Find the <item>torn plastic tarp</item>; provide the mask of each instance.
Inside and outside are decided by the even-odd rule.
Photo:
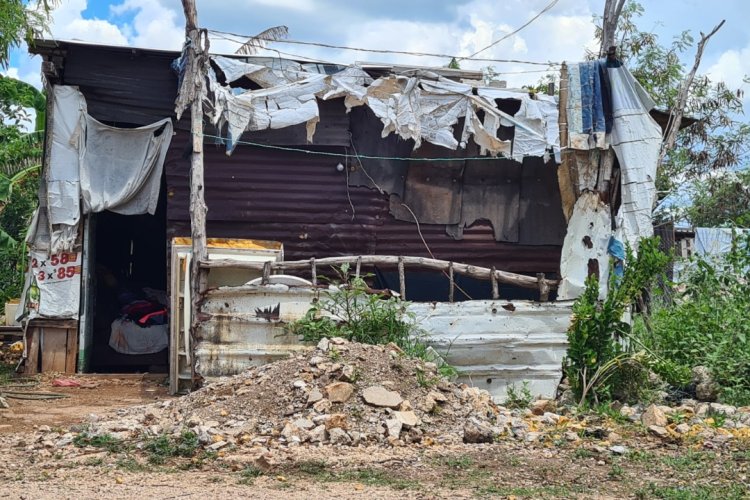
[[[116,128],[101,123],[86,114],[86,145],[80,166],[81,192],[84,213],[101,212],[106,210],[125,215],[131,215],[148,213],[154,215],[157,206],[164,160],[172,137],[172,121],[168,118],[146,126],[128,129]]]
[[[655,179],[662,138],[661,128],[649,114],[649,110],[654,107],[654,102],[624,66],[608,68],[612,97],[613,123],[610,141],[614,149],[621,168],[621,192],[622,202],[616,217],[618,239],[629,243],[633,249],[637,250],[639,238],[653,236],[652,210],[656,199]]]
[[[470,137],[481,147],[483,153],[510,156],[511,142],[498,139],[496,134],[501,121],[504,125],[516,127],[519,139],[517,159],[526,155],[543,156],[550,150],[559,151],[559,140],[551,128],[552,123],[557,127],[557,111],[554,99],[527,104],[529,114],[516,117],[500,112],[492,99],[474,96],[470,85],[456,82],[427,71],[415,71],[408,74],[384,76],[374,81],[361,68],[350,67],[331,75],[313,74],[302,80],[287,79],[283,85],[248,91],[235,95],[234,90],[219,84],[216,74],[209,72],[209,88],[208,105],[213,123],[220,127],[227,123],[228,132],[227,153],[231,154],[242,132],[282,128],[303,123],[307,125],[308,141],[312,141],[319,114],[316,98],[324,100],[343,97],[347,108],[364,105],[368,106],[383,124],[382,137],[395,133],[405,140],[414,140],[414,149],[419,148],[423,140],[450,149],[465,147]],[[212,58],[230,81],[245,75],[263,87],[266,83],[265,73],[256,65],[243,62],[228,62],[223,58]],[[453,129],[461,117],[465,119],[460,141],[456,141]],[[525,94],[508,92],[515,99],[524,99]],[[483,110],[484,119],[479,118],[478,110]]]

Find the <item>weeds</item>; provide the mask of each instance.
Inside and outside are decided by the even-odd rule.
[[[396,297],[387,297],[374,293],[363,278],[349,275],[349,264],[344,264],[337,271],[339,278],[308,311],[302,319],[287,325],[287,330],[306,342],[317,343],[323,338],[342,337],[355,342],[374,345],[395,344],[409,357],[422,359],[426,361],[436,361],[437,354],[425,344],[423,332],[416,326],[414,316],[408,310],[408,303]],[[441,359],[438,363],[440,373],[446,376],[454,376],[457,372]],[[340,354],[332,350],[328,355],[335,361]]]
[[[78,447],[88,447],[102,448],[111,453],[118,453],[126,450],[126,445],[120,440],[108,434],[90,435],[84,431],[73,438],[73,444]]]
[[[167,459],[174,457],[181,457],[190,458],[195,456],[199,446],[198,437],[193,431],[184,431],[180,436],[173,438],[168,435],[162,434],[145,443],[144,450],[149,453],[148,459],[149,463],[156,464],[161,464],[165,463]]]
[[[248,485],[253,484],[256,479],[264,474],[262,470],[254,466],[248,466],[240,472],[240,478],[238,482],[239,484]]]
[[[504,406],[510,409],[518,408],[519,409],[527,409],[533,400],[533,396],[529,387],[528,381],[523,381],[521,388],[517,388],[515,384],[508,385],[506,391],[506,399],[504,403]]]

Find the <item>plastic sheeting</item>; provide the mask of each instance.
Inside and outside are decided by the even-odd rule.
[[[210,88],[208,105],[214,124],[220,127],[227,123],[228,133],[227,153],[231,154],[242,132],[283,128],[306,123],[308,142],[312,142],[320,114],[316,101],[344,97],[346,108],[367,105],[383,124],[382,138],[394,133],[406,140],[413,140],[415,150],[425,141],[450,149],[465,148],[471,136],[484,154],[510,156],[512,147],[514,158],[520,161],[525,156],[543,156],[552,151],[559,157],[559,141],[557,127],[557,107],[553,98],[534,100],[524,93],[501,91],[524,103],[521,112],[512,117],[496,108],[493,89],[483,89],[474,96],[472,86],[456,82],[427,71],[416,71],[401,75],[389,75],[373,80],[362,68],[350,67],[330,75],[311,73],[306,77],[298,71],[282,72],[256,65],[215,56],[213,60],[229,83],[245,76],[264,88],[241,92],[219,84],[214,72],[209,73]],[[500,124],[516,128],[517,144],[496,137]],[[466,118],[458,140],[453,130],[460,118]]]
[[[111,331],[109,345],[111,348],[120,353],[130,355],[137,355],[158,353],[168,347],[168,325],[156,325],[145,327],[139,326],[129,320],[120,318],[113,321],[111,325]]]
[[[168,118],[147,126],[129,129],[116,128],[101,123],[86,114],[86,145],[80,166],[81,193],[84,213],[100,212],[107,210],[125,215],[146,214],[154,214],[157,206],[164,159],[172,137],[172,122]]]

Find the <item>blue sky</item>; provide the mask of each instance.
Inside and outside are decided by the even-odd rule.
[[[547,5],[550,0],[382,0],[378,2],[320,0],[198,0],[199,24],[211,28],[253,35],[269,27],[284,24],[289,27],[291,39],[364,47],[425,52],[469,54],[523,24]],[[100,43],[172,49],[178,50],[182,41],[183,17],[180,0],[63,0],[55,13],[51,30],[54,37]],[[697,35],[698,30],[709,30],[723,18],[728,22],[707,47],[701,70],[736,86],[741,85],[743,76],[750,73],[750,31],[746,28],[750,13],[750,0],[641,0],[646,12],[638,24],[644,29],[653,30],[664,42],[686,29]],[[560,0],[553,8],[521,32],[482,54],[489,57],[541,61],[579,60],[587,47],[594,48],[591,17],[601,12],[605,0]],[[399,63],[421,65],[445,65],[447,60],[362,53],[283,44],[277,44],[279,50],[308,57],[347,63],[358,61]],[[39,61],[18,50],[12,56],[10,74],[39,85]],[[506,78],[511,85],[536,82],[540,74],[517,72],[540,69],[518,64],[494,64],[496,71],[510,73]],[[216,38],[211,45],[218,52],[233,53],[237,44]],[[463,67],[476,70],[489,63],[464,62]]]

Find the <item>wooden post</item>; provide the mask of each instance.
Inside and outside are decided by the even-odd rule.
[[[261,284],[263,285],[267,285],[269,283],[271,271],[271,262],[267,260],[264,264],[261,280]]]
[[[450,262],[449,267],[449,302],[452,303],[454,302],[455,285],[454,276],[454,269],[453,262]]]
[[[400,289],[401,300],[406,300],[405,270],[405,268],[403,256],[399,256],[398,261],[398,269]]]
[[[547,302],[549,299],[549,294],[550,288],[547,282],[546,277],[544,273],[537,273],[537,277],[540,296],[540,302]]]
[[[499,300],[499,289],[498,285],[497,274],[495,266],[492,266],[490,273],[490,277],[492,292],[492,300]]]
[[[199,308],[207,286],[207,270],[201,269],[201,261],[207,260],[206,226],[206,217],[207,209],[204,198],[203,129],[203,98],[205,94],[205,81],[208,69],[208,39],[206,31],[198,28],[195,0],[181,0],[186,20],[185,32],[186,36],[186,44],[183,50],[186,68],[176,102],[176,110],[178,121],[189,102],[191,111],[191,127],[192,143],[190,189],[191,246],[192,256],[190,273],[191,295],[191,316],[190,335],[195,340],[199,323]],[[192,379],[196,380],[195,372]],[[190,370],[194,372],[194,366]]]
[[[317,287],[317,274],[315,258],[314,257],[310,259],[311,271],[311,282],[313,287]]]
[[[356,278],[360,278],[361,271],[361,267],[362,259],[361,255],[357,257],[356,266],[355,276]]]

